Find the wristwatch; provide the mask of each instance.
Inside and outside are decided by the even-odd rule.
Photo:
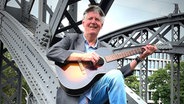
[[[138,55],[135,59],[137,63],[138,64],[143,61]]]

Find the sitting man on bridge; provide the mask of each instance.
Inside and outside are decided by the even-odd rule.
[[[95,66],[99,65],[100,55],[95,51],[102,47],[106,48],[110,48],[110,47],[107,43],[99,41],[97,37],[99,32],[103,26],[105,15],[104,13],[99,6],[94,5],[90,5],[85,11],[83,17],[82,24],[84,28],[84,32],[81,34],[73,34],[67,35],[60,41],[51,47],[50,48],[47,54],[47,57],[52,60],[64,64],[71,62],[89,62],[91,66]],[[120,70],[115,70],[118,68],[110,70],[102,76],[96,81],[85,91],[81,94],[80,95],[79,104],[102,104],[108,101],[109,101],[110,104],[127,104],[126,93],[124,86],[124,77],[126,77],[133,74],[134,69],[138,63],[142,60],[143,60],[149,55],[150,55],[156,51],[158,49],[154,46],[150,45],[143,46],[144,52],[140,54],[137,58],[130,63],[125,66],[121,67]],[[82,52],[73,51],[77,50]],[[83,69],[86,70],[88,69]]]

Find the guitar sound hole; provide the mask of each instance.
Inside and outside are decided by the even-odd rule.
[[[100,58],[96,64],[97,65],[93,65],[93,64],[91,61],[87,63],[89,64],[85,67],[92,70],[96,70],[99,66],[100,67],[104,65],[104,61],[102,57],[100,57]]]
[[[101,56],[96,65],[98,67],[99,67],[104,65],[104,61],[102,57]]]

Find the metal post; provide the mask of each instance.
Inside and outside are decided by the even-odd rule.
[[[141,82],[140,87],[140,95],[145,101],[146,103],[147,101],[147,92],[148,78],[148,59],[147,57],[145,61],[141,63],[140,74],[140,84]],[[144,30],[142,31],[141,32],[141,42],[144,43],[147,39],[148,41],[148,31]]]
[[[0,104],[2,101],[2,84],[1,86],[2,78],[1,80],[2,76],[2,63],[3,49],[3,44],[0,40]]]
[[[170,86],[171,86],[170,90],[171,92],[170,96],[171,100],[171,104],[180,104],[180,59],[181,55],[177,54],[170,54],[171,60],[171,82]]]

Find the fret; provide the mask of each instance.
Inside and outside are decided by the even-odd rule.
[[[131,50],[118,53],[106,56],[105,57],[106,61],[108,62],[112,61],[126,57],[131,56],[133,55],[142,53],[144,50],[143,48],[138,48]]]

